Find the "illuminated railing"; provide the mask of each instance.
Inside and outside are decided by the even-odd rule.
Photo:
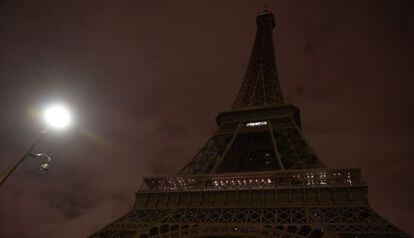
[[[287,171],[258,173],[217,174],[186,176],[161,177],[155,178],[144,178],[146,187],[143,189],[156,190],[215,190],[242,189],[265,188],[303,187],[345,186],[364,185],[360,178],[360,169],[306,169],[302,170],[291,170]]]

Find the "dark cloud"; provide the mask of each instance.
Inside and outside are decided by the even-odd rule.
[[[59,1],[0,1],[0,106],[2,113],[0,120],[0,171],[4,171],[20,153],[25,150],[42,126],[38,111],[51,100],[58,99],[68,102],[76,111],[76,127],[64,133],[52,133],[35,151],[50,153],[54,160],[49,174],[43,175],[38,172],[39,161],[27,160],[0,189],[0,237],[84,237],[124,214],[133,206],[135,192],[141,184],[143,176],[173,175],[189,161],[215,130],[214,118],[219,111],[227,110],[233,101],[245,72],[255,33],[255,15],[264,5],[264,1],[92,1],[63,0]],[[271,5],[276,17],[275,39],[279,76],[286,99],[301,108],[304,133],[316,153],[328,167],[362,167],[364,180],[370,185],[369,198],[372,205],[380,214],[414,235],[412,219],[414,194],[408,189],[414,185],[411,173],[413,167],[411,137],[413,130],[413,75],[412,71],[413,33],[412,1],[322,1],[274,1]]]

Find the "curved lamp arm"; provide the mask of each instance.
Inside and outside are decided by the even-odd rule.
[[[29,156],[38,158],[43,159],[47,160],[45,161],[47,162],[40,165],[40,169],[41,173],[46,173],[50,167],[51,157],[46,154],[40,153],[36,154],[32,153],[29,154],[31,155]]]
[[[25,158],[31,155],[32,155],[32,151],[35,146],[47,135],[47,129],[46,129],[42,131],[39,136],[28,149],[24,154],[17,159],[13,165],[5,174],[1,176],[0,181],[0,187],[4,182],[12,173],[18,166],[21,162],[23,162]],[[49,167],[49,165],[46,166]],[[50,160],[50,157],[49,158]]]

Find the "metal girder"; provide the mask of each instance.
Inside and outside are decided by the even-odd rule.
[[[338,237],[354,235],[360,237],[408,237],[408,236],[376,214],[369,206],[347,206],[343,207],[301,207],[279,208],[235,208],[185,209],[171,209],[135,210],[112,224],[93,236],[94,238],[105,237],[113,237],[109,234],[125,234],[117,237],[195,237],[205,235],[229,235],[267,237]],[[140,228],[133,224],[143,224]]]
[[[232,108],[235,109],[239,109],[252,107],[269,106],[283,103],[283,97],[278,78],[275,60],[273,42],[272,31],[275,25],[273,16],[270,12],[266,14],[262,14],[257,17],[257,32],[250,58],[249,64],[240,89]]]

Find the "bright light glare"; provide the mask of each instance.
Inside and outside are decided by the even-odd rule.
[[[71,121],[71,117],[68,109],[65,107],[61,105],[55,105],[46,109],[45,113],[44,114],[44,118],[49,125],[56,128],[63,128],[69,125]]]

